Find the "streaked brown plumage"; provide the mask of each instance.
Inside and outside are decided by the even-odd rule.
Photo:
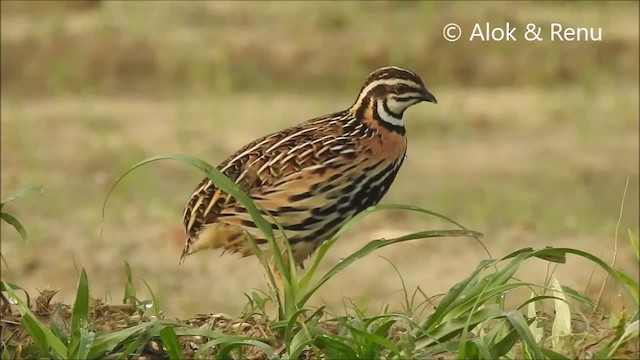
[[[355,103],[348,109],[316,118],[256,140],[245,146],[219,165],[218,169],[235,182],[251,197],[259,208],[266,209],[284,229],[297,265],[302,268],[303,262],[324,241],[330,238],[351,218],[368,207],[377,204],[388,190],[404,160],[407,146],[402,115],[407,108],[422,101],[436,102],[435,97],[428,92],[419,76],[410,71],[395,67],[385,67],[372,72],[365,82]],[[181,258],[205,248],[219,248],[246,256],[252,253],[243,232],[248,231],[259,244],[265,244],[266,240],[242,205],[217,188],[209,179],[205,177],[195,190],[183,213],[187,241]],[[276,235],[283,236],[274,223],[273,228]]]

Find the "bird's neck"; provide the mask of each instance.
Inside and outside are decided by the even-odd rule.
[[[391,111],[384,100],[380,99],[376,100],[371,98],[366,98],[361,101],[357,102],[351,109],[355,117],[364,124],[370,127],[381,127],[389,131],[404,135],[406,132],[402,118],[402,114],[398,114]]]

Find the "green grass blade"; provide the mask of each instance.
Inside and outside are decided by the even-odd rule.
[[[529,328],[529,324],[525,320],[522,314],[518,311],[511,311],[506,314],[507,318],[511,324],[518,333],[523,341],[526,345],[529,351],[531,351],[535,359],[544,359],[543,355],[540,348],[535,341],[534,337]]]
[[[176,334],[174,330],[171,326],[166,326],[160,331],[160,335],[163,344],[166,349],[168,356],[172,359],[182,360],[183,356],[182,347],[179,342]]]
[[[538,250],[531,252],[529,256],[541,257],[542,256],[560,256],[568,253],[580,256],[593,262],[598,265],[620,284],[625,284],[624,275],[620,272],[610,267],[609,265],[599,258],[591,254],[577,249],[569,248],[546,248],[544,249]],[[638,292],[634,293],[626,286],[622,286],[622,288],[627,295],[637,303],[638,301]]]
[[[296,323],[297,325],[297,320],[299,316],[306,312],[306,309],[299,309],[288,319],[286,328],[285,329],[285,333],[284,340],[285,344],[290,344],[295,334],[294,335],[294,330]]]
[[[638,238],[639,237],[635,234],[629,229],[628,230],[628,234],[631,245],[637,260],[639,260],[640,262],[640,246]]]
[[[143,283],[149,292],[150,293],[153,304],[152,308],[156,317],[157,317],[161,316],[160,303],[159,299],[146,281],[147,280],[141,279]]]
[[[47,354],[49,349],[49,344],[42,324],[39,324],[37,319],[28,315],[21,315],[20,323],[40,349],[42,355]]]
[[[568,286],[562,285],[562,289],[565,294],[576,300],[582,304],[589,307],[593,307],[595,305],[595,301],[587,296],[575,290]]]
[[[459,348],[460,344],[456,341],[451,341],[444,343],[436,344],[427,348],[423,348],[418,351],[419,355],[414,358],[423,359],[442,359],[446,357],[435,356],[442,353],[455,353]]]
[[[199,336],[208,338],[213,339],[221,337],[226,336],[222,331],[218,330],[211,330],[196,328],[176,328],[174,330],[177,336]]]
[[[394,244],[419,239],[443,237],[477,236],[478,233],[472,231],[458,230],[446,230],[444,231],[426,231],[414,233],[388,240],[380,239],[371,241],[358,250],[341,261],[331,269],[314,285],[305,293],[298,302],[298,307],[303,307],[310,297],[327,281],[332,277],[347,267],[354,262],[376,250]]]
[[[386,338],[389,334],[389,332],[391,328],[396,322],[396,320],[388,320],[385,322],[376,329],[373,333],[374,334],[381,337]]]
[[[637,339],[640,334],[640,322],[637,320],[626,326],[622,335],[618,338],[609,351],[607,355],[608,358],[612,358],[616,350],[623,344],[633,339]]]
[[[364,331],[348,325],[344,326],[349,329],[351,333],[364,340],[363,348],[367,349],[371,356],[379,356],[379,349],[382,348],[386,349],[397,356],[401,355],[400,354],[400,349],[393,342],[389,340],[385,337],[377,335],[377,334]]]
[[[42,186],[33,186],[29,187],[26,187],[19,190],[15,193],[10,196],[6,199],[0,202],[0,209],[6,204],[21,198],[28,196],[32,193],[43,193],[44,191],[44,187]]]
[[[524,252],[515,256],[508,265],[507,265],[501,270],[492,275],[488,284],[487,283],[487,287],[498,286],[504,284],[511,279],[522,263],[529,257],[529,253]]]
[[[10,360],[17,359],[17,355],[15,355],[16,351],[16,349],[13,349],[13,355],[11,351],[10,353],[9,347],[11,346],[7,345],[6,346],[2,346],[2,349],[0,354],[0,358],[4,360]]]
[[[321,350],[326,354],[328,359],[359,359],[358,354],[353,350],[353,346],[350,346],[351,339],[336,335],[325,333],[319,333],[314,342],[315,346]]]
[[[68,351],[71,358],[78,359],[83,358],[79,355],[80,345],[82,341],[82,330],[85,330],[88,324],[89,293],[87,273],[83,267],[78,284],[75,302],[72,310],[71,327],[70,331],[71,335]]]
[[[118,177],[109,190],[102,206],[102,218],[104,223],[106,204],[115,188],[125,176],[140,167],[150,163],[162,160],[175,160],[193,166],[201,171],[214,182],[216,186],[236,199],[247,209],[256,225],[267,237],[273,238],[273,232],[270,224],[263,218],[258,209],[250,197],[246,194],[232,181],[218,170],[209,164],[195,157],[181,154],[164,154],[151,157],[141,161],[131,167]]]
[[[489,351],[491,355],[490,359],[497,359],[502,357],[508,353],[514,346],[517,342],[519,338],[518,332],[513,328],[506,336],[492,346],[490,347]]]
[[[492,359],[496,359],[496,357],[491,354],[490,350],[487,346],[482,339],[473,339],[472,341],[475,345],[477,349],[481,359],[491,360]]]
[[[549,295],[542,295],[538,296],[532,297],[521,304],[515,309],[521,309],[531,303],[544,300],[546,299],[555,300],[565,301],[565,300],[558,297],[553,296]]]
[[[442,319],[459,300],[462,293],[473,287],[477,284],[477,277],[479,273],[487,267],[495,263],[495,260],[483,260],[469,276],[460,282],[454,285],[441,300],[433,314],[428,317],[421,323],[419,327],[422,331],[429,332],[432,328],[440,323]]]
[[[634,279],[625,273],[614,269],[614,271],[618,274],[619,278],[619,282],[627,286],[624,288],[628,288],[632,291],[629,291],[637,307],[640,303],[639,294],[640,294],[639,283]]]
[[[120,353],[118,359],[128,359],[131,354],[136,351],[140,353],[152,338],[160,336],[160,331],[167,326],[176,326],[176,323],[165,321],[154,321],[150,323],[146,323],[144,328],[134,336],[123,338],[118,347],[121,348],[127,345],[124,351]]]
[[[458,348],[458,360],[475,359],[484,359],[480,355],[480,351],[476,343],[468,340],[464,340],[459,343]]]
[[[51,314],[49,325],[49,327],[59,340],[60,339],[64,344],[68,344],[69,340],[69,335],[64,321],[62,315],[62,306],[58,302],[55,306]]]
[[[178,326],[183,325],[176,322],[165,320],[156,320],[152,322],[147,322],[111,333],[104,333],[97,335],[89,353],[88,358],[93,359],[99,359],[115,350],[123,347],[130,341],[141,334],[148,332],[159,326],[165,326],[169,325]]]
[[[332,239],[323,243],[317,251],[317,254],[311,266],[299,281],[299,287],[304,294],[314,274],[322,259],[328,250],[333,244],[339,238],[350,231],[358,225],[368,216],[378,211],[387,210],[404,210],[422,213],[440,218],[449,222],[457,226],[463,230],[468,231],[468,229],[455,221],[441,214],[425,209],[413,206],[390,204],[381,204],[369,207],[358,214],[348,221],[337,233]],[[483,234],[478,232],[473,232],[472,237],[479,238],[483,236]]]
[[[77,351],[75,355],[70,357],[73,359],[87,359],[92,346],[95,339],[96,333],[92,332],[85,329],[80,329],[80,338]]]
[[[263,342],[255,340],[240,340],[238,341],[232,342],[224,345],[220,350],[216,357],[218,359],[236,359],[230,355],[231,351],[232,351],[245,346],[251,346],[256,347],[262,351],[269,359],[277,358],[275,351],[271,346]]]
[[[540,350],[543,355],[544,353],[545,358],[552,360],[570,360],[570,358],[563,355],[552,350],[541,347]]]
[[[473,329],[478,324],[482,322],[503,317],[505,315],[496,303],[478,310],[469,316],[465,316],[458,318],[450,319],[445,322],[440,323],[424,335],[419,337],[416,341],[416,349],[421,349],[439,343],[447,341],[451,339],[464,331],[465,328],[469,330]]]
[[[133,284],[131,267],[127,261],[125,261],[125,270],[126,280],[124,289],[123,304],[131,304],[136,306],[137,300],[135,287]]]
[[[15,299],[21,318],[21,322],[27,331],[38,344],[42,348],[51,349],[56,357],[60,359],[64,359],[68,358],[68,353],[67,349],[60,339],[43,324],[36,317],[22,299],[18,297],[12,287],[4,281],[2,281],[4,289],[9,295],[11,299]]]
[[[211,347],[220,346],[220,350],[219,357],[223,349],[224,348],[227,355],[239,346],[253,346],[257,347],[265,353],[270,358],[275,357],[275,352],[271,346],[263,341],[263,339],[228,335],[224,335],[215,338],[200,346],[194,357],[195,358],[202,358]]]
[[[316,273],[318,268],[324,257],[328,251],[335,243],[339,237],[339,235],[336,235],[331,239],[323,242],[317,250],[316,255],[311,265],[298,281],[298,289],[300,294],[305,294],[313,277]],[[298,304],[299,308],[303,303],[299,301]]]
[[[23,292],[27,301],[26,304],[28,309],[30,306],[30,298],[28,292],[24,289],[18,285],[13,283],[10,283],[2,281],[1,283],[0,281],[0,292],[5,292],[7,287],[11,288],[13,290],[19,290]]]
[[[117,360],[126,360],[130,359],[130,355],[134,353],[137,349],[141,347],[142,344],[140,339],[136,339],[128,343],[127,347],[122,350],[117,358]],[[124,341],[123,344],[125,344]]]
[[[23,241],[28,241],[28,236],[27,232],[25,228],[19,220],[15,217],[14,216],[4,212],[0,212],[0,218],[6,222],[14,228],[19,234]]]
[[[309,334],[305,331],[299,331],[288,344],[286,354],[283,355],[284,358],[295,359],[299,359],[300,355],[305,349],[308,346],[313,343],[314,340],[310,338]]]

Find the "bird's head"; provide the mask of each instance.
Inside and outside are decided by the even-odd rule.
[[[362,87],[358,97],[352,108],[361,115],[367,108],[371,108],[377,120],[382,121],[384,125],[400,128],[405,128],[402,119],[404,111],[413,105],[424,101],[437,103],[436,99],[426,88],[422,80],[418,75],[411,71],[397,67],[390,66],[381,68],[371,73],[366,80]]]

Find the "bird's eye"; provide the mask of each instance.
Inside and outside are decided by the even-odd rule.
[[[408,92],[408,86],[404,84],[398,84],[394,86],[394,92],[397,93],[401,93]]]

